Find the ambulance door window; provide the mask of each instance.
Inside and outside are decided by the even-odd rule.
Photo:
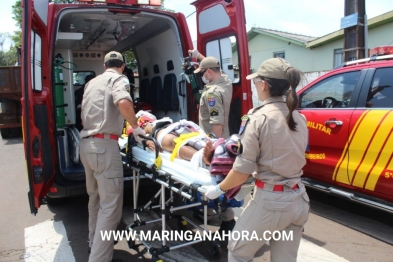
[[[352,72],[335,75],[323,80],[310,88],[301,94],[300,101],[300,108],[346,108],[350,107],[350,103],[352,98],[352,94],[358,81],[361,71]]]
[[[220,62],[221,68],[226,75],[231,79],[232,83],[238,83],[240,79],[239,78],[239,72],[238,53],[236,49],[234,51],[232,48],[233,46],[236,47],[236,39],[233,35],[232,37],[228,37],[208,42],[207,41],[206,48],[206,56],[212,56],[217,58]]]
[[[31,74],[32,82],[31,80],[33,90],[37,92],[41,92],[42,90],[42,58],[41,49],[42,51],[42,41],[40,35],[39,35],[33,31],[31,33],[31,62],[32,60],[31,67]]]
[[[83,86],[85,84],[85,80],[87,75],[93,75],[95,78],[95,72],[93,71],[73,71],[73,84],[75,87],[79,86]]]
[[[375,108],[393,108],[393,78],[391,77],[393,74],[393,68],[378,68],[375,73],[372,81],[369,90],[366,103],[366,107]]]
[[[228,15],[228,14],[223,6],[219,4],[205,10],[200,13],[198,22],[199,22],[198,28],[200,33],[203,34],[214,31],[219,29],[228,27],[230,24],[230,19]]]

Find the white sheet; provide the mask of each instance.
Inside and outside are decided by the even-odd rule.
[[[195,168],[195,166],[190,161],[182,160],[184,159],[175,158],[173,162],[169,160],[171,153],[165,151],[159,153],[162,159],[162,166],[160,170],[171,174],[173,179],[185,185],[189,186],[194,183],[203,186],[216,185],[216,177],[210,175],[210,171],[208,169],[200,167]],[[137,146],[132,148],[133,157],[134,158],[147,164],[148,165],[154,164],[155,160],[155,152],[148,149],[145,150]],[[237,195],[236,195],[235,199],[239,201],[243,200],[245,196],[249,194],[254,186],[254,178],[250,177],[243,185],[241,189]],[[127,138],[119,138],[119,146],[124,148],[127,142]]]

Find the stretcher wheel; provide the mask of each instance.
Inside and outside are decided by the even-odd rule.
[[[129,239],[127,242],[130,249],[134,248],[136,245],[136,244],[135,240]]]
[[[151,261],[154,262],[162,262],[164,261],[157,256],[152,256],[152,257]]]
[[[212,255],[217,258],[220,258],[222,254],[222,252],[221,245],[217,242],[213,242],[210,246],[210,250]]]
[[[188,225],[187,221],[184,220],[180,218],[178,218],[177,221],[177,230],[182,231],[187,231],[187,223]]]

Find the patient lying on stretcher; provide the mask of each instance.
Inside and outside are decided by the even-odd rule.
[[[137,113],[138,123],[143,130],[149,135],[156,139],[161,151],[165,150],[172,153],[171,160],[177,157],[189,161],[198,163],[198,165],[204,167],[210,165],[210,162],[213,155],[214,149],[212,142],[214,142],[218,139],[208,137],[204,131],[197,125],[191,121],[183,120],[173,123],[170,118],[164,118],[157,121],[154,115],[144,111]],[[155,150],[155,146],[153,142],[149,140],[145,141],[147,147],[151,150]],[[132,132],[132,128],[128,125],[127,129],[127,133]],[[205,146],[210,140],[209,146],[205,147]]]
[[[171,158],[172,162],[177,155],[180,158],[193,162],[198,166],[205,167],[210,165],[210,173],[213,175],[227,174],[232,167],[234,161],[237,154],[238,143],[238,135],[233,135],[225,141],[223,138],[218,139],[208,137],[204,131],[197,125],[191,121],[183,120],[173,123],[171,119],[167,117],[156,121],[156,117],[148,112],[142,110],[137,113],[138,125],[149,135],[156,139],[161,151],[164,150],[172,153]],[[149,149],[155,151],[155,144],[149,140],[143,141]],[[132,131],[129,126],[128,133]]]
[[[191,121],[183,120],[173,123],[171,119],[167,117],[159,120],[153,115],[148,112],[142,111],[137,112],[138,124],[147,134],[152,136],[160,147],[160,151],[164,150],[172,154],[171,161],[177,157],[190,161],[196,167],[208,168],[212,177],[214,175],[218,184],[224,177],[231,170],[237,154],[238,144],[238,135],[233,135],[226,140],[222,138],[217,139],[208,137],[204,131],[197,125]],[[241,188],[241,186],[232,189],[226,193],[228,199],[234,198],[238,193]],[[146,147],[153,151],[156,149],[153,141],[149,140],[144,141]],[[127,130],[128,134],[132,132],[132,128],[128,125]]]

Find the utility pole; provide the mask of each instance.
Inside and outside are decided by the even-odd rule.
[[[367,22],[365,19],[365,0],[345,0],[345,7],[344,12],[346,17],[353,14],[358,14],[357,18],[358,20],[356,25],[344,28],[344,50],[343,48],[344,61],[349,61],[364,58],[367,53],[365,49],[365,26]]]

